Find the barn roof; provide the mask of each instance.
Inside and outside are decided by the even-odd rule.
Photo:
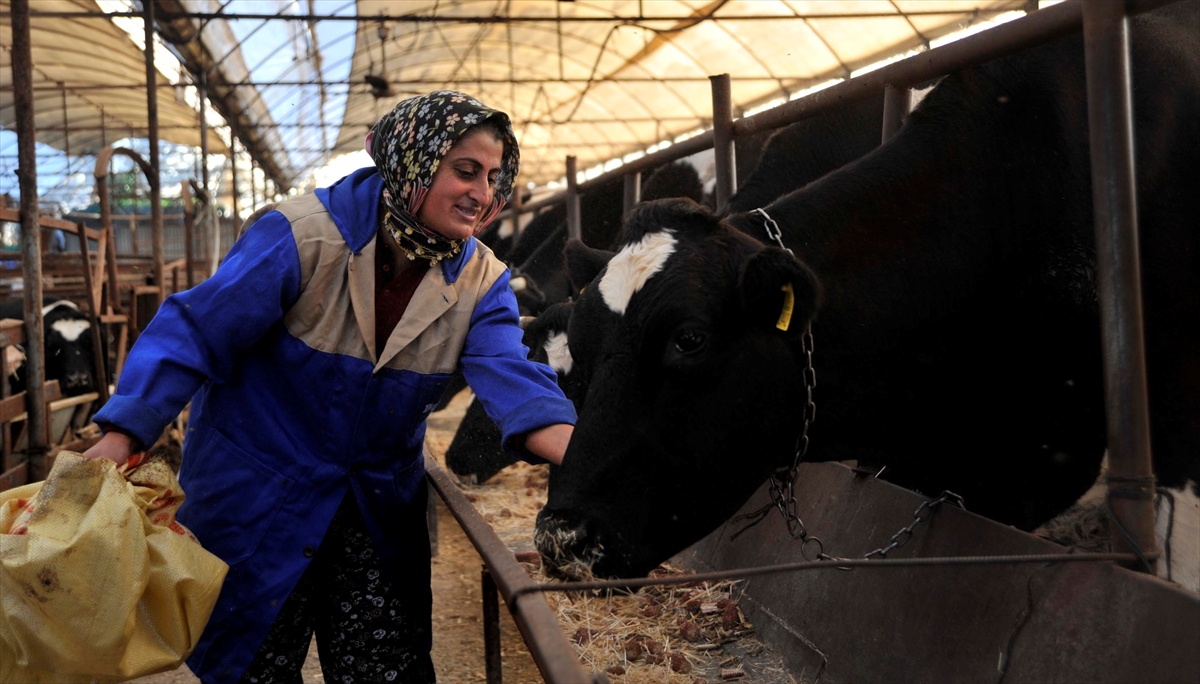
[[[215,110],[236,126],[238,138],[266,175],[282,187],[302,186],[333,157],[360,149],[366,129],[403,97],[444,88],[464,90],[511,114],[522,146],[522,182],[544,183],[563,177],[565,155],[575,155],[582,170],[638,153],[711,126],[711,74],[730,73],[735,116],[910,51],[1006,12],[1037,7],[1023,0],[307,0],[154,0],[158,35],[183,67],[174,78],[159,73],[160,139],[198,146],[195,87],[202,72]],[[133,36],[141,25],[141,3],[128,0],[38,0],[32,3],[38,141],[77,153],[146,128],[143,52]],[[0,0],[0,39],[11,47],[9,0]],[[10,54],[0,49],[0,87],[11,93]],[[0,101],[0,127],[14,129],[12,97]],[[210,150],[222,152],[221,136],[209,135]],[[132,22],[135,30],[122,31],[119,21]]]

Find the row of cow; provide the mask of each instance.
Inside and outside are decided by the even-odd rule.
[[[63,396],[75,396],[97,391],[97,379],[90,318],[72,302],[48,296],[43,299],[43,309],[45,376],[47,381],[57,380]],[[7,347],[10,393],[24,392],[26,385],[25,351],[15,346]],[[23,319],[23,300],[11,299],[0,302],[0,319]]]
[[[892,139],[879,146],[880,102],[801,122],[775,135],[724,216],[715,215],[692,197],[643,202],[626,219],[609,252],[572,244],[553,275],[555,298],[583,292],[539,328],[534,354],[549,354],[547,329],[567,334],[570,363],[563,383],[581,416],[562,467],[552,469],[548,502],[538,518],[537,543],[549,567],[584,567],[601,576],[641,575],[717,527],[742,505],[768,475],[791,462],[805,409],[803,330],[811,322],[819,415],[810,428],[807,460],[854,460],[885,469],[885,479],[928,494],[953,489],[976,512],[1028,531],[1070,506],[1098,478],[1106,437],[1083,41],[1076,36],[949,75],[933,89]],[[1171,488],[1200,483],[1200,192],[1200,3],[1180,3],[1131,20],[1133,100],[1151,436],[1158,482]],[[770,239],[767,216],[780,226],[780,242]],[[447,454],[452,467],[467,473],[473,466]],[[608,211],[619,211],[620,196],[606,199]]]

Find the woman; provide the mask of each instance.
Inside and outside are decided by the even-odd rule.
[[[422,452],[425,421],[452,373],[460,369],[503,432],[505,446],[519,455],[560,463],[575,422],[574,408],[558,389],[551,369],[527,360],[507,270],[473,235],[502,209],[517,174],[519,154],[508,117],[459,92],[441,91],[403,101],[373,127],[366,144],[377,168],[358,170],[327,188],[283,203],[251,224],[212,279],[169,298],[132,349],[117,392],[95,418],[106,434],[86,455],[123,462],[142,445],[151,444],[190,399],[191,410],[180,479],[187,496],[178,519],[230,567],[220,599],[188,666],[206,682],[296,682],[315,627],[325,681],[433,682],[429,544],[424,519],[426,493]]]

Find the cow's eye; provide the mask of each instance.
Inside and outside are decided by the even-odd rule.
[[[675,337],[674,344],[676,350],[683,354],[691,354],[700,350],[704,345],[706,341],[706,335],[698,331],[683,331]]]

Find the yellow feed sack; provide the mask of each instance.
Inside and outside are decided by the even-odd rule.
[[[195,646],[217,600],[228,566],[202,548],[193,535],[174,520],[184,496],[172,470],[160,459],[121,468],[104,459],[89,460],[70,452],[61,452],[47,480],[0,493],[0,683],[28,684],[120,681],[177,667]]]

